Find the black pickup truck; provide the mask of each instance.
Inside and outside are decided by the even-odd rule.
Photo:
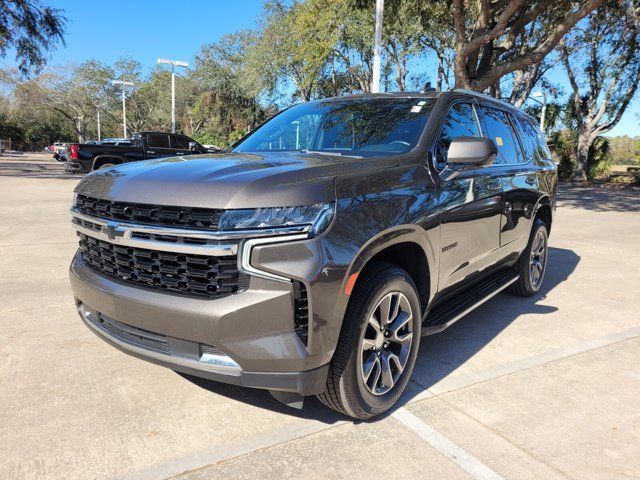
[[[71,144],[66,154],[66,160],[65,171],[83,173],[119,164],[149,159],[180,155],[208,153],[214,153],[219,150],[206,148],[186,135],[157,132],[137,132],[132,135],[130,145],[99,143],[89,143]]]

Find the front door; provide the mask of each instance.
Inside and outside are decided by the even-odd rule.
[[[472,274],[485,270],[496,262],[496,252],[499,246],[500,217],[502,210],[501,168],[493,167],[475,167],[462,169],[447,166],[447,153],[449,145],[454,138],[461,136],[481,136],[482,134],[472,102],[456,102],[451,106],[443,124],[435,148],[436,165],[441,169],[439,198],[441,226],[439,284],[440,291],[462,281]]]
[[[159,158],[173,156],[175,151],[171,148],[170,139],[170,135],[165,133],[148,133],[146,139],[146,152],[147,158]]]

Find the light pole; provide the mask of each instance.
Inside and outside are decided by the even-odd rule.
[[[126,116],[125,91],[127,86],[134,86],[134,83],[132,82],[120,80],[113,80],[110,82],[114,85],[122,85],[122,97],[123,119],[123,127],[124,137],[122,138],[127,138]]]
[[[101,132],[100,113],[100,109],[99,107],[95,110],[97,110],[97,129],[98,141],[101,141]]]
[[[373,66],[371,90],[372,93],[376,93],[380,91],[380,81],[381,59],[381,51],[382,29],[383,18],[384,0],[376,0],[376,17],[375,34],[374,53]]]
[[[533,92],[532,97],[543,97],[543,101],[541,103],[539,100],[535,100],[535,98],[531,98],[535,101],[541,104],[542,105],[540,123],[540,128],[543,133],[544,133],[545,118],[547,102],[547,96],[546,92],[538,91],[537,92]]]
[[[175,133],[175,69],[177,67],[181,67],[188,68],[189,65],[188,62],[168,59],[162,58],[158,58],[157,64],[169,64],[172,66],[171,87],[171,109],[172,129],[172,133]]]
[[[296,120],[291,123],[296,126],[296,150],[298,150],[300,149],[299,142],[299,134],[300,122]]]

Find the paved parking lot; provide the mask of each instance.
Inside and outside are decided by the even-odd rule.
[[[73,189],[79,178],[63,174],[62,166],[42,155],[0,159],[0,479],[62,478],[201,479],[403,478],[608,479],[640,478],[640,191],[564,187],[551,238],[550,264],[542,293],[528,300],[501,294],[443,333],[424,339],[410,387],[402,406],[386,417],[368,422],[353,422],[330,412],[312,398],[300,412],[278,404],[268,393],[192,379],[127,356],[103,343],[80,323],[68,285],[67,268],[77,244],[67,215]]]

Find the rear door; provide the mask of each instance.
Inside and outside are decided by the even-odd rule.
[[[496,252],[499,247],[500,218],[502,207],[500,168],[491,167],[469,167],[462,169],[447,164],[447,152],[452,139],[461,136],[482,136],[482,132],[475,109],[475,101],[457,101],[451,105],[443,123],[435,147],[434,156],[436,165],[440,172],[440,189],[439,196],[441,227],[439,285],[441,291],[462,281],[468,277],[493,265],[496,261]]]
[[[500,247],[499,258],[518,255],[527,244],[531,227],[532,217],[538,196],[538,190],[536,168],[523,149],[518,133],[516,121],[510,112],[487,105],[480,105],[479,110],[482,125],[486,136],[494,141],[498,148],[498,153],[494,164],[500,171],[503,193],[503,209],[500,222]]]
[[[159,158],[171,156],[175,154],[173,149],[171,147],[169,134],[161,133],[148,133],[146,136],[146,154],[147,158]]]

